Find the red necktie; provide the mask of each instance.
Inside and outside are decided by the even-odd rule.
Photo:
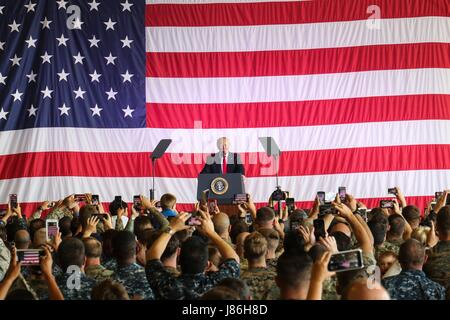
[[[227,173],[227,160],[225,154],[223,157],[223,162],[222,173],[225,174]]]

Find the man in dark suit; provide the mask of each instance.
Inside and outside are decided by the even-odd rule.
[[[236,153],[229,152],[230,145],[229,141],[226,137],[222,137],[217,140],[217,146],[220,152],[211,154],[207,159],[204,167],[200,173],[220,173],[224,174],[229,173],[240,173],[245,176],[245,169],[242,163],[240,155]]]

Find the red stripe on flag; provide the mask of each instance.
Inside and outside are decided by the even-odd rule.
[[[404,96],[374,97],[328,100],[257,103],[209,104],[157,104],[153,103],[147,104],[147,127],[154,128],[179,128],[192,129],[196,121],[201,121],[202,128],[237,128],[309,126],[372,122],[444,119],[450,119],[450,95],[410,95]]]
[[[349,2],[348,0],[335,0],[333,1],[264,2],[254,3],[221,3],[199,4],[152,4],[146,6],[146,26],[175,26],[179,27],[184,26],[188,27],[201,26],[231,26],[254,25],[296,24],[362,20],[366,20],[375,13],[368,8],[375,5],[379,7],[381,18],[386,19],[409,17],[438,16],[450,16],[450,10],[445,1],[433,0],[422,1],[412,0],[361,0]]]
[[[296,176],[370,172],[417,170],[431,170],[450,169],[450,145],[418,145],[414,146],[394,146],[308,151],[285,151],[280,160],[280,176]],[[151,162],[147,153],[94,153],[72,152],[48,152],[44,153],[31,153],[0,156],[0,165],[3,169],[0,173],[0,179],[10,179],[24,177],[65,176],[106,177],[151,177]],[[157,177],[171,177],[196,178],[203,167],[203,159],[208,155],[190,154],[179,155],[167,153],[158,161],[157,170]],[[275,172],[270,170],[272,164],[264,153],[244,153],[240,155],[245,165],[247,177],[273,176]],[[200,159],[201,163],[196,163],[196,159]]]
[[[240,77],[263,76],[300,75],[369,71],[374,70],[386,70],[432,68],[450,68],[450,43],[422,43],[420,44],[405,44],[366,46],[339,48],[327,48],[304,50],[267,51],[247,52],[201,52],[163,53],[147,52],[146,77],[172,77],[183,78],[206,77]]]

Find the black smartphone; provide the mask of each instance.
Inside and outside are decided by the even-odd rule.
[[[100,203],[99,199],[99,195],[92,195],[92,205],[99,205]]]
[[[122,196],[115,196],[114,202],[118,203],[120,208],[122,208]]]
[[[40,263],[40,257],[44,255],[45,255],[45,253],[43,249],[18,249],[16,250],[17,254],[17,258],[19,262],[21,262],[22,266],[28,266],[39,265]]]
[[[11,208],[17,208],[18,206],[18,199],[17,194],[10,194],[9,196],[9,200]]]
[[[363,219],[363,220],[367,222],[368,221],[367,210],[368,209],[364,209],[360,208],[354,213],[360,215]]]
[[[155,207],[157,208],[161,208],[161,203],[162,202],[158,201],[155,203]]]
[[[380,200],[380,208],[394,208],[394,202],[391,200]]]
[[[94,217],[96,217],[100,220],[102,220],[106,219],[107,215],[108,214],[102,213],[96,213],[91,215]]]
[[[285,203],[286,201],[286,206],[288,210],[289,213],[293,212],[295,209],[295,199],[293,198],[286,198]]]
[[[362,249],[356,249],[354,250],[350,250],[337,253],[332,255],[329,262],[328,266],[328,270],[332,272],[338,272],[354,270],[362,269],[364,266],[363,262]]]
[[[319,237],[325,238],[326,234],[325,226],[324,221],[323,219],[315,219],[313,222],[314,227],[314,231],[315,237],[317,241],[321,238]]]
[[[393,194],[391,195],[397,196],[397,188],[395,187],[391,188],[388,188],[388,194]]]
[[[443,193],[444,192],[435,192],[435,200],[437,201],[442,197]]]
[[[317,198],[319,199],[320,205],[326,204],[325,203],[325,192],[323,191],[318,191],[317,194]]]
[[[346,193],[346,187],[339,187],[338,190],[339,197],[342,202],[345,201]]]
[[[133,206],[135,210],[140,211],[142,208],[142,203],[140,195],[134,195],[133,198]]]

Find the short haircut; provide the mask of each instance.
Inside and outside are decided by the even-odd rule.
[[[397,214],[394,214],[389,216],[389,223],[390,227],[389,232],[391,235],[399,237],[403,235],[405,229],[405,225],[406,223],[404,219],[401,215]]]
[[[379,222],[370,221],[369,220],[368,225],[373,236],[374,241],[374,245],[380,245],[384,242],[387,230],[387,226],[383,223]]]
[[[77,232],[78,228],[80,225],[80,221],[79,217],[75,216],[71,221],[71,232],[73,236],[75,236]]]
[[[127,206],[128,206],[126,202],[122,201],[120,202],[115,200],[111,202],[109,206],[109,211],[112,216],[116,216],[117,215],[117,211],[121,208],[127,208]]]
[[[378,258],[378,262],[381,261],[382,258],[390,256],[396,259],[398,259],[397,253],[396,255],[395,252],[391,251],[385,251],[380,253]]]
[[[376,208],[372,209],[370,213],[371,215],[370,221],[372,222],[382,223],[386,225],[388,225],[388,217],[385,213],[383,209],[378,207],[379,208]]]
[[[136,240],[135,236],[132,232],[123,230],[118,232],[112,239],[112,244],[113,252],[114,256],[119,263],[131,258],[135,256],[136,252]]]
[[[201,238],[197,236],[192,236],[192,237],[184,241],[181,246],[181,250],[179,260],[180,266],[183,274],[194,274],[203,273],[207,267],[208,259],[208,252],[207,243]]]
[[[208,260],[217,267],[220,265],[221,259],[222,258],[220,252],[217,247],[209,245],[208,248]]]
[[[272,208],[268,207],[262,207],[257,210],[256,218],[256,222],[259,224],[260,223],[265,224],[263,223],[268,223],[274,220],[275,218],[275,212]]]
[[[175,254],[177,250],[180,246],[180,241],[178,237],[177,238],[178,233],[178,231],[175,235],[170,238],[160,260],[163,261],[171,257]],[[163,232],[156,230],[146,229],[148,230],[144,230],[144,234],[146,235],[147,240],[145,244],[148,250],[154,242],[160,237]]]
[[[284,253],[277,259],[277,265],[276,269],[277,273],[277,280],[281,283],[283,287],[292,288],[297,288],[301,285],[310,280],[310,278],[313,262],[307,253],[301,254],[290,254]]]
[[[417,207],[412,205],[408,205],[402,209],[402,214],[406,220],[410,223],[413,222],[417,222],[419,219],[420,221],[420,211]]]
[[[114,229],[109,229],[102,233],[102,248],[103,258],[107,260],[113,258],[114,254],[113,253],[113,247],[112,242],[114,238],[118,233],[120,231],[118,231]]]
[[[43,219],[37,218],[39,219],[34,219],[29,222],[29,227],[28,227],[31,239],[34,239],[34,235],[36,231],[42,228],[44,228],[46,227],[46,223]]]
[[[332,235],[335,239],[337,244],[337,247],[339,251],[343,251],[350,250],[352,246],[352,239],[349,237],[344,233],[340,231],[337,231],[330,234],[331,237]]]
[[[237,278],[226,278],[224,279],[218,283],[218,286],[225,287],[226,287],[236,292],[239,296],[240,300],[246,300],[250,298],[251,294],[250,288],[248,286],[245,281],[242,280]]]
[[[61,232],[61,236],[64,237],[70,236],[72,233],[71,228],[72,218],[68,216],[65,216],[61,218],[58,223],[59,231]]]
[[[268,246],[268,250],[276,250],[278,247],[280,241],[280,237],[278,232],[276,230],[272,229],[263,228],[258,230],[258,232],[266,238]]]
[[[219,234],[224,234],[222,233],[228,232],[230,225],[230,220],[227,214],[225,213],[219,212],[221,213],[215,214],[212,218],[212,219],[214,226],[215,231]]]
[[[134,233],[139,241],[141,241],[141,235],[144,230],[153,228],[152,224],[151,219],[150,217],[146,215],[142,215],[135,218],[134,223],[134,230],[133,228]]]
[[[26,229],[20,229],[15,232],[14,240],[15,244],[18,249],[26,249],[28,244],[31,242],[30,235]],[[19,232],[22,231],[24,232]]]
[[[237,292],[227,287],[220,286],[216,286],[211,289],[201,296],[200,300],[240,300],[240,298]]]
[[[406,266],[406,267],[410,266],[423,265],[425,258],[425,247],[418,241],[414,239],[408,239],[401,245],[399,251],[398,260],[402,266]]]
[[[254,232],[247,236],[244,242],[244,257],[249,260],[254,260],[265,256],[267,252],[268,248],[268,244],[266,239],[261,233],[257,232]]]
[[[57,253],[59,264],[64,273],[67,269],[70,265],[75,265],[81,268],[84,264],[85,256],[85,250],[83,242],[77,238],[72,237],[68,238],[62,240],[61,244],[59,245]]]
[[[116,281],[110,280],[112,279],[109,279],[99,282],[92,288],[91,297],[92,300],[129,300],[129,296],[124,286],[120,283]]]
[[[440,209],[437,215],[436,222],[436,228],[440,233],[444,233],[444,237],[445,236],[449,235],[450,231],[450,206],[444,206],[444,207]]]
[[[236,239],[239,234],[244,232],[248,232],[249,230],[249,226],[244,222],[246,221],[239,220],[239,221],[233,224],[232,225],[231,229],[230,234],[231,241],[235,244],[236,244]]]
[[[368,278],[367,275],[366,269],[361,269],[359,270],[353,270],[342,272],[340,272],[336,273],[337,278],[337,282],[336,291],[339,295],[344,295],[349,286],[355,281]]]
[[[101,242],[96,239],[92,237],[87,238],[83,239],[83,243],[85,248],[85,254],[87,258],[100,258],[102,254],[102,246]]]
[[[163,209],[172,209],[176,203],[176,198],[173,194],[167,193],[163,195],[162,194],[160,201],[162,210]]]
[[[294,230],[291,230],[285,233],[284,243],[283,241],[284,252],[291,254],[301,254],[305,253],[304,248],[305,244],[305,240],[303,238],[298,232]]]
[[[92,215],[100,213],[99,212],[98,207],[95,205],[85,205],[80,209],[79,216],[80,222],[83,228],[86,228],[88,219],[92,217]]]

